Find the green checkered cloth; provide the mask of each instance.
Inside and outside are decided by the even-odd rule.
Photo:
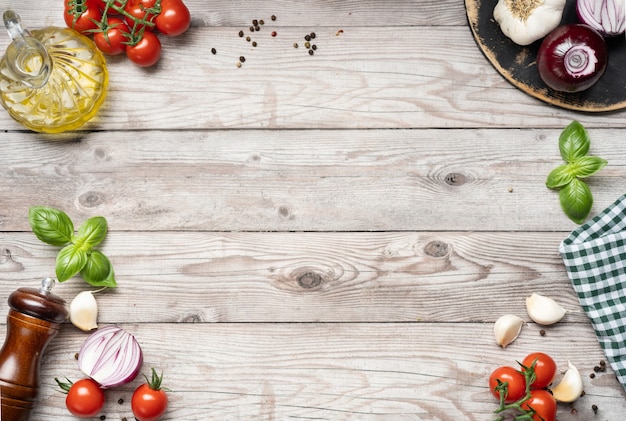
[[[626,391],[626,194],[601,213],[572,232],[561,244],[559,249],[571,281],[584,310],[590,319],[599,341],[619,381]]]

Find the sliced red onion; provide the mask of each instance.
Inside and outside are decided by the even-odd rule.
[[[141,348],[134,336],[121,328],[114,326],[107,326],[97,330],[86,339],[81,346],[79,353],[78,362],[80,369],[87,375],[100,384],[103,389],[119,386],[130,382],[136,378],[140,371],[143,360],[143,356]]]
[[[623,34],[626,30],[626,0],[578,0],[576,6],[578,16],[581,22],[590,26],[606,37],[611,37]]]

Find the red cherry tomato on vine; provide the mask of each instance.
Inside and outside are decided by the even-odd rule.
[[[548,391],[543,389],[538,389],[530,391],[531,395],[530,398],[521,405],[521,408],[525,410],[534,410],[535,412],[532,418],[533,421],[556,421],[557,406],[556,401],[552,394]]]
[[[165,412],[168,405],[168,398],[166,393],[161,387],[163,375],[159,376],[153,367],[152,372],[152,378],[145,383],[139,386],[133,393],[131,401],[131,408],[135,417],[138,421],[157,421]]]
[[[72,383],[63,383],[56,379],[60,387],[67,392],[66,401],[66,408],[74,415],[83,418],[88,418],[96,416],[103,408],[105,400],[105,396],[103,391],[97,382],[89,378],[85,378]]]
[[[536,389],[540,389],[548,387],[553,381],[557,373],[557,366],[553,358],[546,354],[539,352],[529,354],[525,357],[521,364],[526,367],[531,367],[535,361],[535,365],[534,369],[536,377],[535,381],[531,384],[531,388]],[[524,368],[521,369],[525,372]]]
[[[145,26],[145,30],[153,30],[154,25],[137,24],[135,27],[136,21],[132,18],[146,22],[154,22],[156,15],[155,13],[151,13],[149,10],[155,6],[157,0],[128,0],[124,9],[126,13],[132,16],[133,18],[127,16],[125,18],[127,24],[130,29],[137,31]]]
[[[161,44],[157,36],[153,32],[146,31],[141,39],[134,45],[128,45],[126,48],[126,53],[129,59],[134,63],[142,67],[148,67],[157,63],[160,58],[161,52]]]
[[[102,15],[99,5],[96,0],[64,0],[64,20],[68,28],[71,28],[83,34],[89,34],[91,30],[94,30],[98,28],[98,22],[100,22]]]
[[[156,17],[155,22],[157,30],[167,36],[176,36],[182,34],[189,28],[191,21],[191,16],[189,10],[183,2],[182,0],[161,0],[161,13]]]
[[[524,396],[526,392],[525,376],[514,368],[509,366],[502,366],[492,372],[489,379],[489,385],[491,392],[496,399],[500,400],[500,391],[496,388],[499,384],[498,380],[502,383],[507,383],[506,389],[508,392],[505,399],[505,403],[509,403],[516,402]]]
[[[108,20],[108,27],[102,30],[102,32],[96,32],[94,35],[94,42],[101,51],[109,55],[115,55],[123,53],[126,49],[128,39],[125,34],[129,33],[129,29],[124,21],[119,18],[110,17]]]

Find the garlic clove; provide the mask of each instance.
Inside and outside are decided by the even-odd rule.
[[[494,324],[494,332],[496,343],[504,348],[514,341],[518,336],[521,331],[524,321],[518,316],[510,314],[507,314],[500,317]]]
[[[568,369],[557,386],[552,389],[554,398],[558,401],[567,403],[575,401],[583,392],[583,382],[582,377],[579,371],[572,363],[568,361]]]
[[[562,306],[552,299],[548,297],[534,293],[526,299],[526,306],[529,317],[535,322],[542,325],[551,325],[560,321],[566,313],[566,311]]]
[[[84,331],[89,331],[97,328],[98,305],[92,291],[83,291],[74,298],[70,304],[70,320],[73,325]]]

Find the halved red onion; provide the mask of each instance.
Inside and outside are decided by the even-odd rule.
[[[602,35],[607,37],[611,37],[623,34],[626,30],[626,1],[622,0],[578,0],[576,6],[578,16],[581,22],[590,26],[596,30]]]
[[[114,326],[107,326],[97,330],[84,341],[79,351],[78,362],[80,369],[88,376],[100,384],[103,389],[119,386],[130,382],[136,378],[140,371],[143,360],[143,356],[141,348],[134,336],[121,328]]]

